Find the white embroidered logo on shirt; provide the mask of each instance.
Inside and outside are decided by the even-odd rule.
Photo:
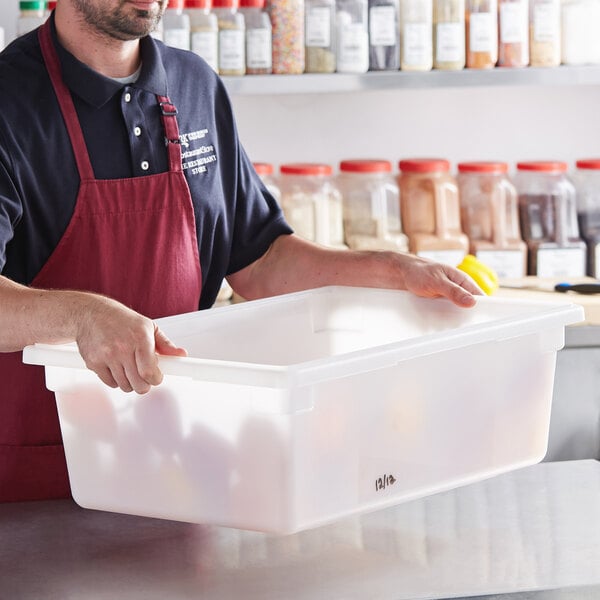
[[[211,144],[203,144],[197,147],[191,147],[193,142],[204,139],[208,133],[208,129],[203,129],[186,133],[182,133],[179,137],[182,147],[182,158],[183,162],[182,166],[184,170],[190,170],[191,175],[195,175],[207,172],[207,165],[216,162],[216,156],[214,152],[214,146]]]

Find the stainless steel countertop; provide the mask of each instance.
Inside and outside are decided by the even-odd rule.
[[[5,600],[154,600],[200,599],[205,600],[326,600],[407,600],[490,596],[485,600],[583,600],[600,598],[600,462],[589,460],[539,464],[458,489],[291,536],[280,537],[239,530],[166,521],[81,509],[69,500],[0,504],[0,599]]]

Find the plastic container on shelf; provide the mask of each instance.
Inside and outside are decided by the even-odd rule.
[[[190,16],[184,12],[184,0],[169,0],[167,7],[162,18],[163,28],[163,41],[168,46],[186,50],[190,50]]]
[[[211,12],[212,0],[185,0],[185,10],[190,20],[190,42],[191,50],[200,56],[218,73],[218,21],[216,15]]]
[[[397,183],[391,172],[393,167],[388,160],[344,160],[340,162],[337,183],[342,196],[345,240],[349,248],[356,250],[379,250],[408,251],[408,239],[401,229],[399,191]]]
[[[246,32],[246,74],[270,74],[272,71],[272,32],[271,21],[269,15],[265,9],[265,0],[240,0],[240,12],[244,17]]]
[[[462,227],[470,242],[470,253],[494,271],[499,278],[519,278],[527,275],[527,247],[521,237],[519,222],[518,197],[516,189],[508,177],[508,165],[504,162],[463,162],[458,165],[458,180]]]
[[[35,29],[44,23],[46,18],[45,11],[45,0],[21,0],[19,3],[19,13],[17,21],[16,35],[20,36]]]
[[[399,0],[368,0],[369,14],[369,67],[370,71],[396,70],[400,68],[399,9]]]
[[[466,67],[475,69],[492,68],[496,65],[498,58],[498,13],[497,0],[466,0]]]
[[[526,67],[529,63],[529,0],[499,0],[499,33],[498,66],[509,67]]]
[[[530,66],[536,67],[560,66],[561,58],[561,15],[560,0],[530,0]]]
[[[528,247],[528,274],[540,277],[575,277],[584,276],[586,271],[586,246],[579,236],[575,192],[575,187],[567,176],[567,164],[559,161],[518,162],[515,183],[519,196],[519,205],[521,232]]]
[[[256,172],[267,189],[279,204],[281,204],[281,191],[278,184],[274,176],[274,169],[272,164],[264,162],[254,162],[253,165]]]
[[[462,232],[460,222],[460,205],[456,180],[450,173],[450,164],[446,159],[433,159],[406,159],[399,162],[400,173],[398,177],[400,192],[400,199],[402,226],[409,239],[409,251],[417,255],[454,266],[460,263],[469,249],[468,237]]]
[[[433,65],[435,69],[452,70],[459,70],[464,68],[466,59],[465,50],[465,0],[433,0]]]
[[[164,382],[142,396],[107,387],[85,365],[75,344],[38,345],[24,349],[24,361],[45,366],[47,387],[55,393],[72,494],[81,507],[136,515],[278,533],[291,533],[450,489],[541,461],[547,449],[557,351],[564,346],[564,326],[583,320],[583,308],[569,303],[524,301],[479,297],[474,307],[462,310],[447,300],[419,298],[405,291],[340,287],[327,287],[155,320],[168,337],[188,350],[188,357],[158,357]]]
[[[275,74],[302,74],[305,68],[304,23],[305,16],[304,0],[270,0],[268,4],[268,11],[270,15],[272,27],[272,69]]]
[[[561,5],[561,63],[567,65],[600,64],[600,24],[600,0],[564,0]]]
[[[57,1],[58,0],[48,0],[46,1],[45,12],[45,17],[47,18],[52,12],[56,7]]]
[[[336,69],[336,45],[335,34],[336,24],[335,20],[336,12],[335,0],[305,0],[305,73],[333,73]]]
[[[431,1],[425,2],[421,0],[400,0],[400,24],[401,56],[400,69],[410,71],[429,71],[433,65],[432,33],[433,21],[432,10],[433,6]]]
[[[281,203],[284,214],[289,224],[299,236],[309,240],[329,247],[346,248],[344,241],[342,204],[341,195],[332,177],[333,170],[330,165],[318,163],[289,163],[280,166],[280,173],[279,184],[281,192]]]
[[[368,0],[336,0],[336,46],[337,50],[336,71],[343,73],[363,73],[369,70],[369,44],[368,21]]]
[[[212,11],[217,16],[219,32],[218,73],[223,76],[240,76],[245,74],[246,70],[245,43],[245,24],[243,15],[238,10],[239,0],[212,0]]]
[[[576,171],[574,175],[574,181],[576,189],[576,201],[579,227],[581,235],[587,244],[588,250],[587,274],[600,280],[600,158],[596,159],[581,159],[576,162]]]

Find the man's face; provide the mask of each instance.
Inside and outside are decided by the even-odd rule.
[[[103,34],[122,41],[137,39],[143,37],[155,29],[166,7],[168,0],[72,0],[74,7],[78,10],[85,22]]]

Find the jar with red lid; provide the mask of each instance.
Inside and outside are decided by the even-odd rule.
[[[458,180],[462,227],[470,241],[470,252],[496,272],[499,278],[518,278],[526,275],[527,265],[527,247],[521,238],[519,222],[518,199],[516,188],[508,177],[508,165],[504,162],[463,162],[458,164]]]
[[[456,180],[450,173],[450,163],[443,159],[406,159],[399,162],[400,174],[398,178],[400,193],[401,216],[403,228],[409,239],[409,251],[419,256],[454,266],[459,265],[469,248],[468,238],[461,229],[458,188]]]
[[[244,75],[246,71],[245,42],[245,22],[244,17],[239,11],[239,0],[212,0],[212,12],[216,15],[218,23],[218,66],[219,74],[223,76],[231,76]]]
[[[576,188],[576,202],[580,232],[588,247],[588,274],[596,278],[600,278],[600,158],[596,159],[582,159],[576,161],[576,171],[574,175],[574,181]]]
[[[191,51],[199,55],[216,71],[218,71],[218,21],[216,15],[211,12],[212,0],[185,0],[185,10],[189,17],[190,21],[190,43]]]
[[[579,236],[577,217],[575,187],[567,175],[567,164],[559,161],[518,162],[515,182],[518,193],[521,231],[528,248],[528,274],[540,277],[576,277],[585,275],[586,253],[586,246]]]
[[[322,245],[339,248],[345,248],[343,230],[343,219],[341,195],[333,180],[333,170],[330,165],[319,163],[288,163],[280,166],[280,174],[281,204],[285,217],[289,224],[299,236]]]
[[[279,204],[281,203],[281,192],[274,175],[274,169],[272,163],[260,162],[254,162],[253,165],[256,172],[267,189]]]
[[[408,240],[401,227],[399,195],[398,185],[392,173],[392,163],[386,160],[368,159],[358,159],[354,160],[342,160],[339,165],[338,186],[342,196],[344,232],[346,244],[353,250],[379,250],[408,251]]]

